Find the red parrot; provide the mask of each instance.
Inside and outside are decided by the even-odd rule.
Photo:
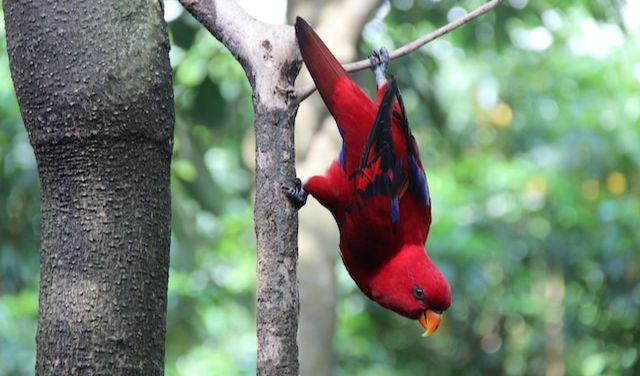
[[[336,121],[343,143],[338,159],[333,162],[324,176],[313,176],[303,184],[297,178],[292,187],[283,187],[284,192],[299,209],[304,204],[309,193],[332,213],[339,228],[341,256],[347,271],[364,294],[382,306],[410,319],[417,319],[425,330],[424,336],[433,334],[439,326],[442,314],[450,306],[451,296],[449,283],[434,264],[426,252],[425,246],[431,221],[431,202],[426,178],[415,140],[411,132],[397,84],[392,76],[389,81],[384,77],[390,60],[387,50],[374,51],[370,57],[377,82],[377,97],[375,102],[351,79],[338,61],[306,21],[298,16],[295,27],[299,47],[304,61],[325,104]]]

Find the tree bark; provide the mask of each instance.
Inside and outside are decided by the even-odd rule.
[[[4,0],[4,11],[12,76],[21,111],[36,157],[42,193],[41,269],[36,369],[37,375],[131,375],[162,375],[164,366],[164,342],[170,232],[170,196],[169,179],[174,117],[171,72],[168,57],[169,45],[160,2],[153,0],[115,1],[96,0],[92,1],[73,0],[64,2]]]
[[[298,214],[280,188],[295,176],[294,123],[298,102],[291,95],[295,78],[300,70],[301,62],[293,28],[289,26],[268,25],[251,17],[233,0],[180,0],[184,7],[211,32],[213,36],[224,44],[243,67],[252,88],[256,145],[256,189],[254,213],[257,260],[256,316],[258,349],[257,354],[257,374],[262,375],[299,375],[297,335],[299,306],[298,285],[296,270],[298,257],[297,238]]]
[[[300,69],[300,60],[292,27],[272,27],[253,43],[261,47],[259,58],[253,60],[253,67],[247,73],[253,90],[254,124],[256,143],[256,190],[254,212],[257,260],[257,284],[256,291],[257,301],[258,375],[282,376],[299,374],[297,335],[298,326],[299,300],[297,273],[298,250],[297,241],[298,219],[297,211],[282,193],[281,187],[295,175],[294,123],[298,105],[288,94]]]
[[[293,145],[293,125],[295,114],[285,110],[270,108],[263,103],[253,101],[256,117],[254,121],[256,140],[256,192],[254,213],[257,242],[257,307],[258,375],[299,375],[298,348],[296,338],[298,327],[299,301],[297,274],[297,260],[298,256],[297,239],[298,216],[296,212],[280,194],[281,187],[285,182],[287,177],[295,176]]]

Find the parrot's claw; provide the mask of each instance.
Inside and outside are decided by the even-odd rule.
[[[289,199],[294,206],[298,209],[305,205],[307,200],[308,192],[305,191],[299,178],[292,179],[292,186],[283,185],[281,188],[283,192]]]
[[[384,47],[381,47],[380,50],[373,50],[369,56],[369,59],[374,73],[376,78],[376,83],[378,87],[383,86],[386,82],[386,73],[390,62],[390,58],[388,50]]]

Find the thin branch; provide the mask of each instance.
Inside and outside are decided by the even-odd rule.
[[[473,11],[460,18],[455,20],[444,26],[391,52],[390,57],[391,60],[404,56],[412,52],[426,44],[440,37],[482,15],[493,9],[502,2],[499,0],[491,0]],[[359,61],[343,65],[346,71],[351,73],[366,69],[371,67],[369,59],[364,59]],[[316,90],[316,88],[313,82],[295,91],[295,95],[300,103]]]

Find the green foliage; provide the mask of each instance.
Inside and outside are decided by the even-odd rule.
[[[339,264],[335,373],[339,375],[490,374],[544,374],[559,370],[572,375],[631,375],[640,373],[640,256],[640,151],[640,100],[637,93],[640,82],[640,33],[622,21],[620,2],[566,2],[507,0],[495,11],[391,64],[391,70],[398,78],[427,171],[435,210],[428,250],[452,283],[453,304],[436,336],[422,339],[418,326],[372,304],[357,289]],[[167,331],[167,375],[252,374],[255,369],[255,267],[251,199],[250,144],[252,113],[250,91],[243,72],[230,54],[192,19],[184,15],[170,23],[177,120],[172,183],[173,197],[173,226]],[[0,186],[0,375],[27,375],[33,372],[37,302],[39,199],[36,168],[9,78],[4,32],[0,27]],[[395,0],[383,7],[363,31],[362,56],[375,46],[397,47],[447,22],[447,17],[478,6],[482,1]],[[357,75],[368,89],[374,85],[370,73]]]
[[[40,221],[39,210],[39,190],[35,160],[21,121],[17,102],[10,77],[5,35],[4,24],[0,22],[0,92],[0,375],[32,375],[35,364],[35,332],[37,316],[38,259],[37,254]],[[0,19],[4,18],[0,8]]]

